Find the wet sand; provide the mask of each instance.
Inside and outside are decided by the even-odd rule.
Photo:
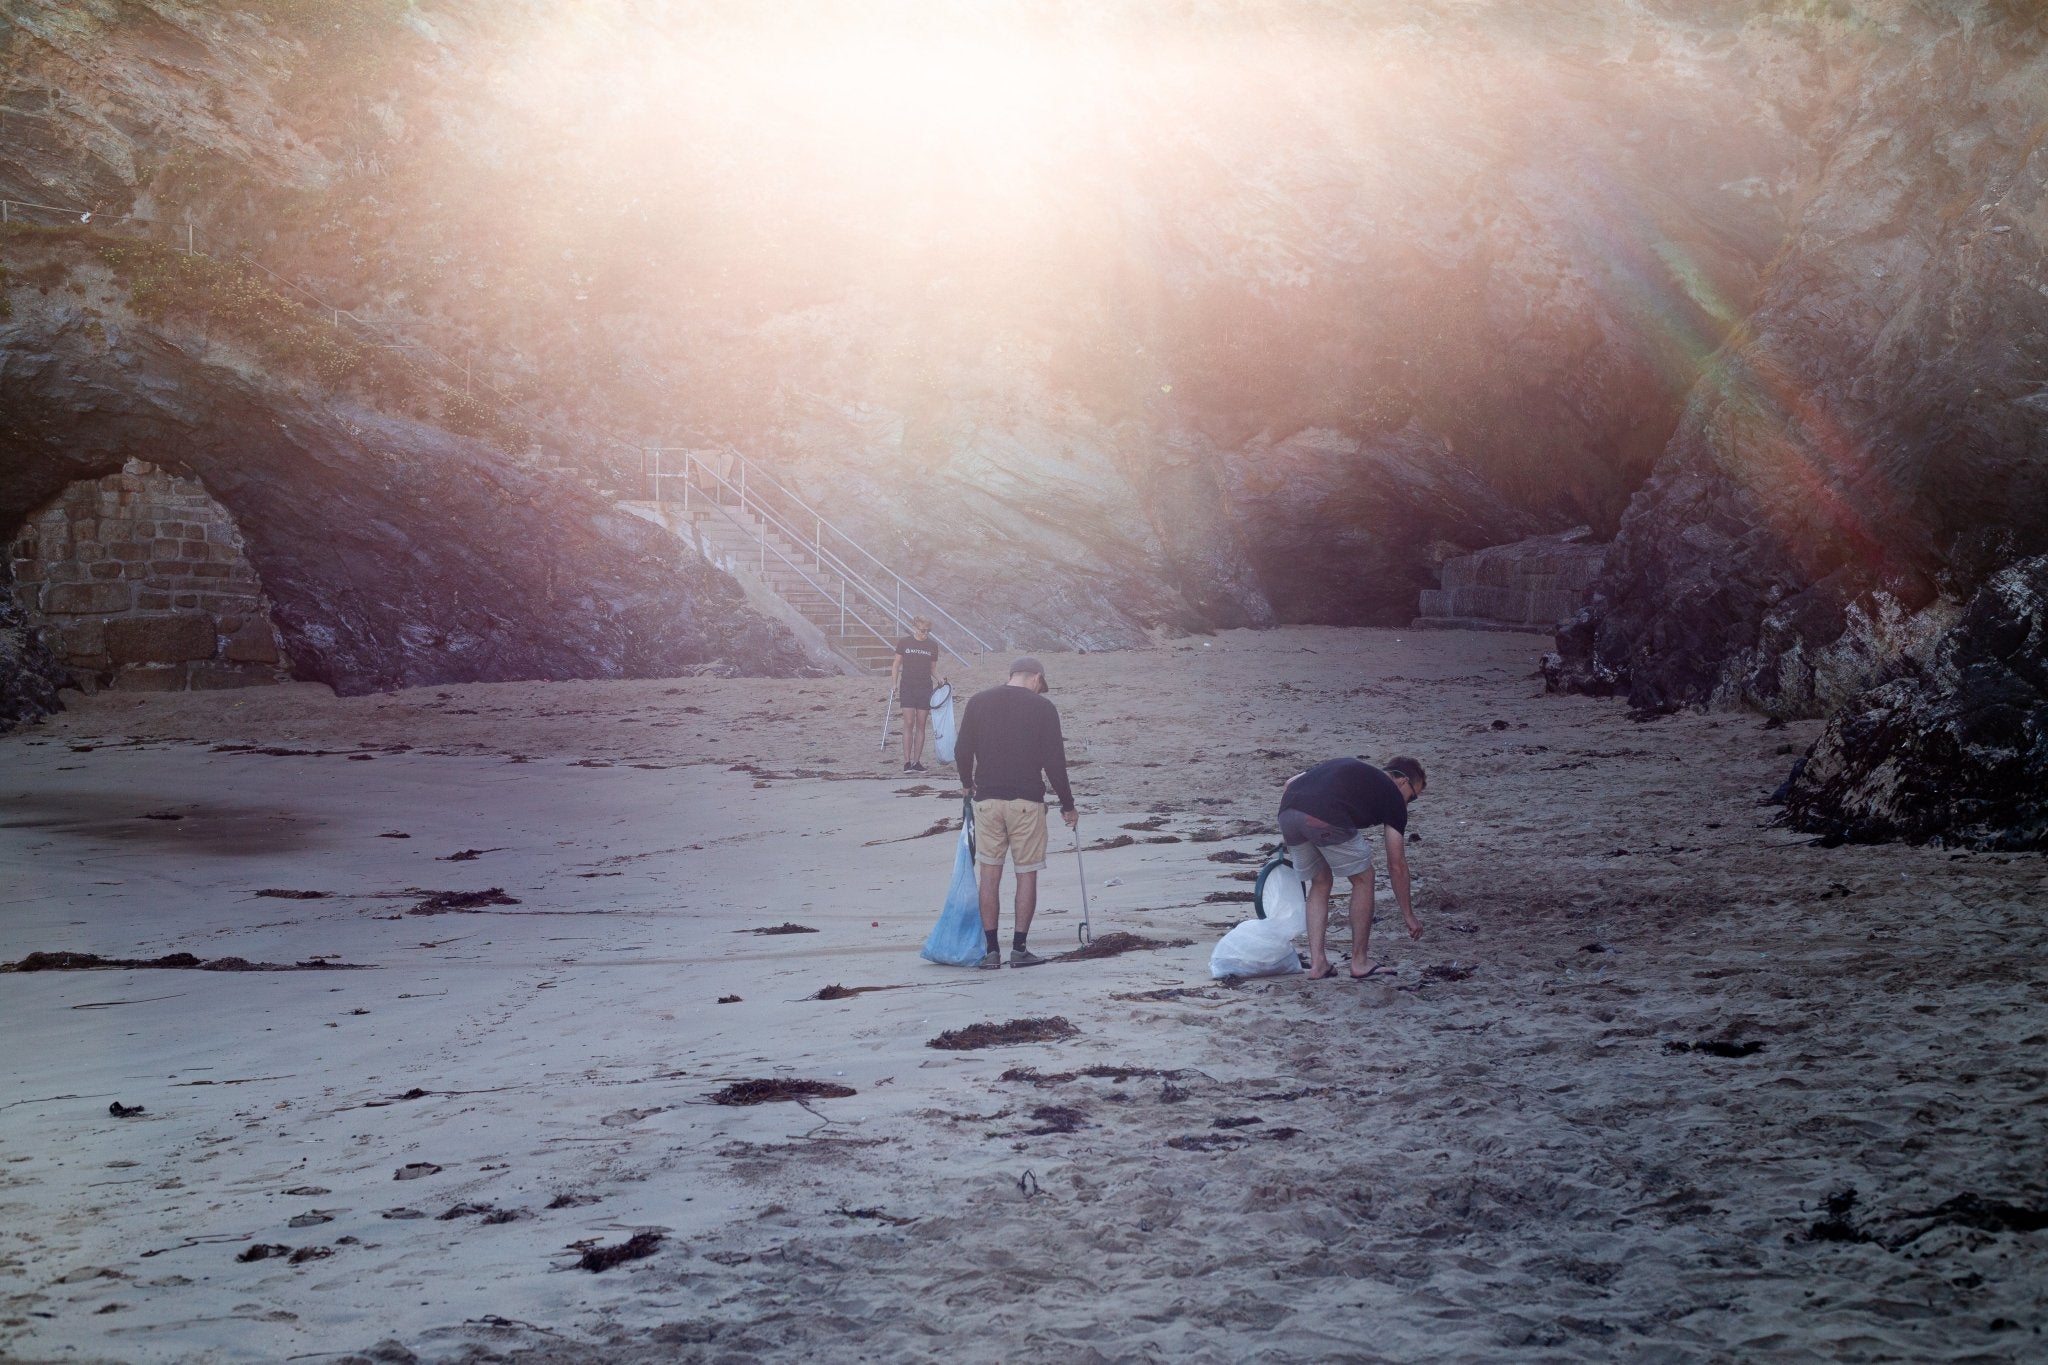
[[[313,686],[175,697],[100,696],[0,745],[0,961],[42,951],[363,969],[38,971],[0,975],[0,1352],[13,1359],[332,1360],[389,1340],[425,1359],[1063,1359],[2035,1359],[2048,1313],[2046,862],[2037,857],[1811,845],[1761,804],[1813,731],[1736,713],[1633,720],[1620,702],[1542,697],[1535,636],[1290,629],[1050,660],[1084,814],[1085,857],[1094,932],[1190,944],[993,974],[935,967],[915,957],[951,874],[951,775],[906,776],[876,752],[883,686],[857,679],[473,685],[340,700]],[[1210,982],[1208,950],[1239,917],[1283,778],[1322,756],[1417,753],[1433,779],[1410,829],[1424,940],[1411,943],[1383,892],[1373,954],[1397,967],[1391,980]],[[1044,954],[1077,946],[1076,859],[1056,839],[1032,946]],[[957,1051],[927,1046],[945,1032],[1027,1019],[1066,1021],[1050,1040]],[[852,1090],[736,1107],[711,1097],[749,1080]],[[639,1255],[594,1274],[578,1262],[644,1233]]]

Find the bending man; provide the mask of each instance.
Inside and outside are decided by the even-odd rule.
[[[1374,825],[1383,826],[1389,880],[1410,935],[1419,940],[1423,928],[1412,907],[1404,841],[1408,805],[1423,795],[1427,780],[1420,762],[1407,756],[1389,759],[1384,770],[1348,756],[1323,762],[1290,779],[1283,790],[1278,822],[1293,868],[1307,882],[1306,913],[1311,979],[1321,979],[1334,973],[1325,951],[1329,904],[1335,875],[1344,874],[1350,881],[1352,944],[1349,975],[1359,980],[1381,969],[1367,958],[1373,915],[1373,856],[1367,833]]]
[[[1048,689],[1041,661],[1027,655],[1012,662],[1007,684],[981,691],[969,700],[956,740],[955,761],[963,787],[973,799],[980,916],[987,946],[981,969],[1000,968],[999,910],[1002,869],[1007,854],[1015,871],[1015,919],[1010,966],[1036,965],[1046,960],[1028,951],[1026,939],[1036,907],[1038,873],[1045,865],[1047,842],[1045,784],[1048,780],[1059,798],[1062,818],[1069,828],[1077,828],[1078,816],[1068,779],[1061,726],[1056,707],[1042,696]]]

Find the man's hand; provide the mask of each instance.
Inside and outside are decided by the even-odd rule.
[[[1078,829],[1078,808],[1068,808],[1061,811],[1061,816],[1065,824],[1071,829]]]
[[[1419,940],[1423,935],[1423,925],[1412,913],[1406,916],[1406,926],[1412,939]]]

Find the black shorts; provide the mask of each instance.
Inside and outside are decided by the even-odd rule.
[[[933,688],[930,683],[915,684],[906,679],[900,684],[898,698],[899,708],[906,710],[929,710]]]

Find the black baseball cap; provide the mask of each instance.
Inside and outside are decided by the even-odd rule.
[[[1044,667],[1040,660],[1033,656],[1023,656],[1013,660],[1008,673],[1012,676],[1022,674],[1039,676],[1045,691],[1050,692],[1049,679],[1046,678]]]

